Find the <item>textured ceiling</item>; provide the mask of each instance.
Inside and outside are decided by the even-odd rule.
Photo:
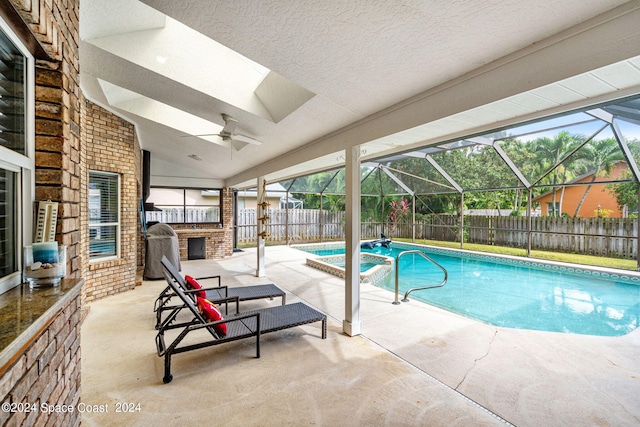
[[[236,186],[254,185],[258,173],[270,180],[340,164],[343,149],[361,143],[367,156],[407,149],[444,138],[603,99],[640,91],[640,63],[634,58],[640,55],[640,1],[627,2],[616,0],[461,1],[333,0],[322,2],[267,0],[212,1],[132,0],[83,0],[81,7],[81,83],[86,97],[135,123],[142,147],[152,152],[152,183],[161,185]],[[131,93],[209,121],[220,129],[224,125],[221,114],[229,114],[239,121],[238,131],[262,141],[262,145],[249,145],[238,151],[191,136],[165,122],[151,120],[139,110],[124,109],[106,95],[103,87],[122,88],[119,96]],[[267,92],[264,104],[250,89],[244,105],[219,92],[232,86],[231,80],[211,82],[235,61],[214,55],[207,44],[185,36],[171,41],[173,20],[220,44],[267,68],[285,84]],[[300,87],[309,96],[294,100],[288,86]],[[189,72],[206,81],[197,84],[181,78]],[[282,114],[264,113],[269,103]],[[187,155],[196,153],[203,161],[192,160]],[[282,111],[279,105],[295,105]],[[161,57],[166,63],[154,64]],[[158,44],[158,38],[170,38]]]

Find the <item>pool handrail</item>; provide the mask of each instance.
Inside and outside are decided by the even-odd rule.
[[[407,254],[418,254],[442,270],[444,274],[444,280],[440,284],[436,285],[432,285],[421,287],[411,288],[405,292],[404,297],[401,301],[404,302],[409,302],[408,295],[412,292],[417,290],[421,290],[435,288],[444,286],[448,279],[448,273],[445,268],[438,263],[423,252],[419,250],[407,250],[409,251],[404,251],[397,255],[395,262],[395,301],[391,304],[397,305],[401,303],[398,301],[399,285],[399,261],[401,257]]]

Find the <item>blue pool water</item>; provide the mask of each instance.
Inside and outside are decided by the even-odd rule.
[[[482,255],[467,255],[463,253],[405,245],[395,248],[393,243],[391,248],[362,249],[362,251],[395,257],[402,251],[419,248],[448,270],[449,278],[447,284],[440,288],[412,292],[408,298],[419,300],[462,315],[494,325],[514,328],[606,336],[618,336],[628,334],[640,325],[640,282],[634,277],[555,266],[542,266],[526,261],[508,260]],[[402,257],[400,263],[400,299],[408,288],[441,283],[444,273],[418,255],[409,254]],[[344,253],[343,249],[311,250],[315,255],[330,255]],[[390,274],[385,281],[377,284],[394,292],[394,274]]]

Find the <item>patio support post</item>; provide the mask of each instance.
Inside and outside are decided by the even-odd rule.
[[[527,257],[531,257],[531,240],[532,218],[531,214],[532,210],[532,192],[531,188],[528,189],[527,216]]]
[[[346,235],[345,254],[345,319],[343,323],[343,332],[350,336],[355,336],[361,334],[362,330],[360,319],[360,227],[361,203],[360,198],[361,194],[360,171],[360,145],[346,149],[346,194],[345,231]]]
[[[265,244],[264,233],[266,229],[264,221],[257,220],[257,260],[256,277],[263,277],[266,275],[265,264]],[[265,181],[264,176],[258,177],[257,196],[258,203],[266,201],[265,186]],[[257,210],[258,214],[258,218],[261,211],[259,205]]]
[[[286,193],[285,214],[285,236],[286,246],[290,245],[289,221],[289,196],[290,194],[288,188]]]
[[[459,230],[460,236],[460,249],[463,249],[464,241],[464,191],[459,194],[461,195],[460,208]]]
[[[320,203],[319,216],[320,214],[319,221],[319,238],[320,242],[323,242],[323,216],[324,218],[323,211],[323,194],[321,191],[320,196]]]

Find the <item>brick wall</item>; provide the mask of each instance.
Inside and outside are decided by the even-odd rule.
[[[81,277],[79,209],[80,195],[80,105],[78,39],[79,0],[10,0],[13,5],[44,52],[36,57],[35,78],[35,130],[36,200],[51,200],[59,203],[56,236],[58,242],[67,246],[67,277]]]
[[[24,410],[12,412],[0,410],[0,425],[5,426],[33,425],[40,426],[49,425],[72,426],[80,425],[80,413],[76,410],[72,413],[46,413],[41,410],[41,405],[72,405],[76,409],[80,400],[80,366],[81,362],[80,341],[80,300],[78,296],[70,301],[52,320],[49,326],[33,339],[23,353],[16,356],[15,362],[0,377],[0,396],[2,404],[29,404],[29,412]]]
[[[121,180],[120,195],[121,199],[120,257],[116,260],[89,263],[85,273],[85,286],[83,292],[83,302],[86,302],[135,288],[136,260],[139,224],[137,208],[139,203],[140,149],[133,125],[87,100],[84,105],[82,125],[82,138],[84,142],[81,214],[83,242],[82,252],[89,260],[88,193],[88,175],[90,170],[116,173],[120,174]]]
[[[35,79],[35,117],[35,180],[36,200],[50,200],[59,202],[56,241],[67,246],[67,277],[81,277],[83,261],[80,251],[80,200],[81,175],[80,106],[78,36],[79,0],[11,0],[2,7],[13,7],[20,16],[36,44]],[[0,397],[4,402],[64,405],[77,405],[80,399],[80,298],[76,295],[38,334],[23,351],[18,352],[10,364],[3,366],[0,375]],[[79,412],[52,416],[41,412],[39,407],[37,411],[16,413],[0,412],[0,425],[55,425],[75,426],[80,424]],[[23,310],[28,313],[28,303]]]

